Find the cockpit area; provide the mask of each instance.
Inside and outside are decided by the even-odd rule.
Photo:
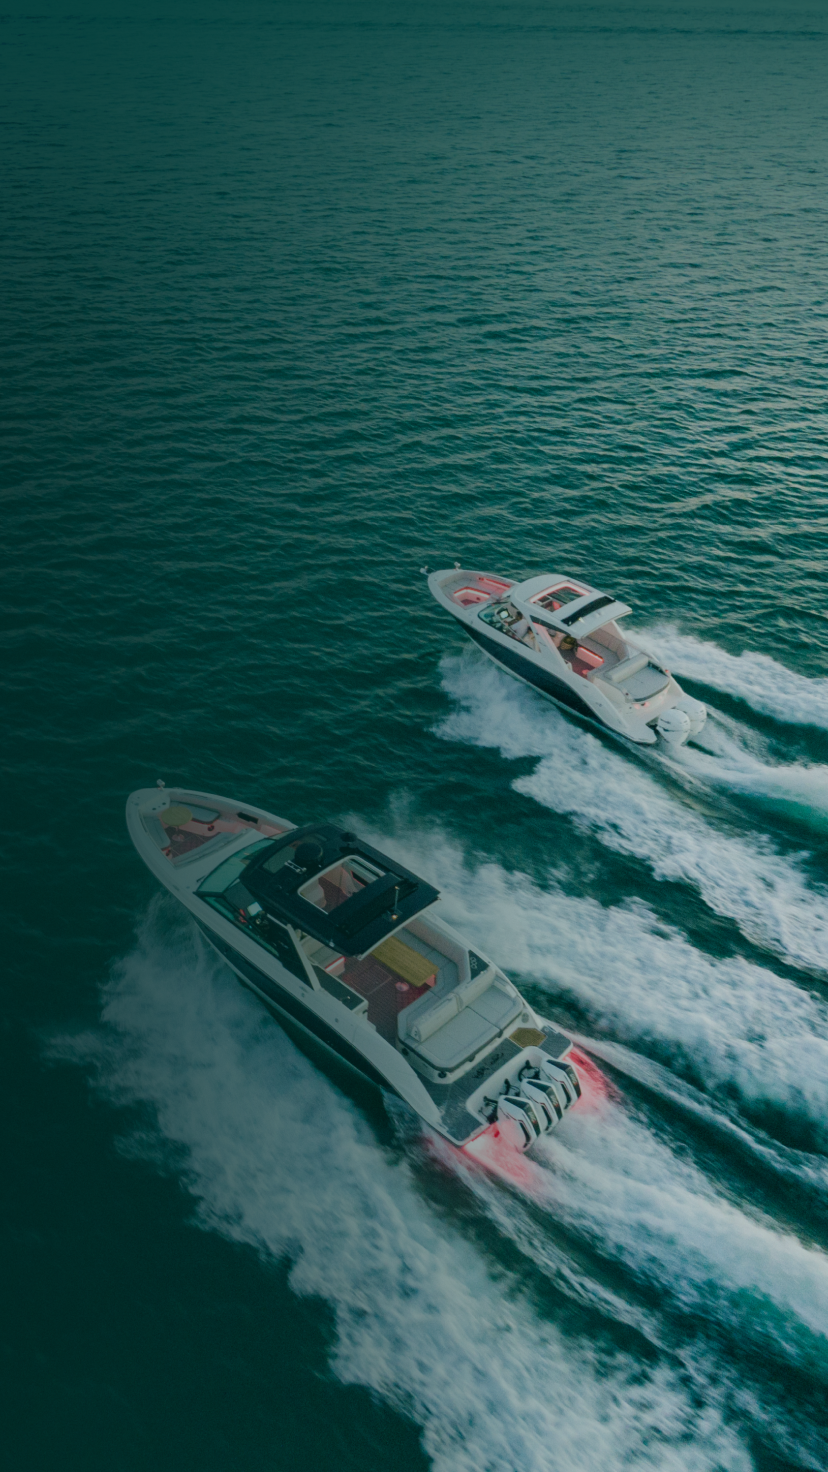
[[[298,891],[299,895],[326,913],[330,913],[371,884],[383,877],[383,871],[363,860],[353,856],[332,865],[318,874]]]
[[[254,843],[229,857],[199,884],[198,896],[251,936],[297,977],[329,993],[376,1028],[377,1032],[409,1058],[414,1067],[435,1080],[446,1079],[497,1040],[523,1009],[522,999],[504,976],[451,935],[437,918],[423,912],[439,896],[431,886],[365,844],[355,853],[356,837],[328,824],[309,830],[295,830],[283,841]]]
[[[628,615],[631,609],[610,595],[570,578],[545,578],[541,577],[511,589],[516,614],[521,614],[532,624],[537,648],[554,649],[573,674],[589,680],[598,678],[609,683],[622,696],[642,704],[660,693],[669,683],[669,675],[646,655],[628,644],[619,628],[618,619]]]
[[[615,621],[598,627],[591,634],[579,636],[563,627],[557,628],[539,623],[536,627],[539,640],[554,647],[573,673],[588,679],[598,672],[604,674],[628,656],[629,651]],[[560,579],[536,593],[529,600],[530,604],[549,613],[557,613],[568,605],[578,602],[596,591],[571,579]],[[605,606],[615,602],[609,595],[597,595],[589,602],[597,605],[600,597]]]

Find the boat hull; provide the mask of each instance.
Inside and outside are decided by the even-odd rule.
[[[558,703],[580,715],[610,729],[587,703],[583,700],[562,680],[558,679],[550,672],[542,669],[529,660],[521,656],[517,649],[512,650],[489,638],[479,629],[464,623],[463,627],[468,635],[483,651],[490,658],[511,674],[515,675]]]
[[[426,1031],[419,1015],[400,1044],[396,1030],[389,1038],[382,1003],[373,1020],[368,1019],[368,996],[375,997],[380,987],[372,974],[368,993],[337,979],[336,974],[323,972],[301,943],[308,935],[279,918],[279,899],[272,901],[278,917],[268,917],[274,933],[261,938],[250,922],[262,905],[247,894],[245,910],[216,906],[203,882],[213,874],[220,875],[219,895],[239,882],[233,863],[253,845],[252,856],[276,840],[277,855],[289,839],[301,851],[304,830],[264,810],[183,788],[166,789],[162,785],[133,793],[127,801],[127,825],[135,846],[148,868],[185,907],[210,946],[280,1022],[308,1039],[371,1085],[394,1093],[418,1114],[425,1123],[456,1145],[464,1145],[491,1126],[491,1101],[484,1091],[515,1088],[523,1074],[556,1060],[563,1066],[570,1040],[544,1024],[496,966],[435,917],[430,922],[449,965],[465,965],[466,975],[451,1016],[445,1016],[446,1001],[441,1002],[437,1024]],[[430,1039],[496,985],[512,1000],[493,1003],[498,1020],[472,1010],[470,1026],[443,1042],[444,1054],[434,1054]],[[438,894],[413,875],[410,883],[421,886],[428,910]],[[333,828],[333,838],[358,847],[355,835]],[[281,931],[294,942],[283,954]],[[245,877],[251,887],[257,871],[250,869]],[[399,980],[394,990],[410,989]]]
[[[388,1078],[374,1069],[361,1053],[338,1034],[334,1029],[290,992],[262,971],[211,930],[201,919],[194,917],[201,931],[209,943],[230,966],[244,985],[258,994],[265,1003],[287,1021],[298,1025],[372,1083],[398,1094],[398,1090]]]

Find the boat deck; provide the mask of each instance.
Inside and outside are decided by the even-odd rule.
[[[428,985],[417,986],[407,981],[370,954],[362,960],[351,959],[341,974],[340,980],[368,1001],[368,1021],[374,1024],[381,1036],[391,1043],[396,1043],[398,1013],[429,990]]]
[[[480,1128],[480,1120],[467,1109],[466,1104],[470,1095],[505,1063],[521,1054],[523,1043],[508,1035],[472,1069],[450,1084],[443,1084],[423,1077],[422,1081],[434,1101],[440,1107],[444,1127],[456,1142],[461,1143]],[[570,1046],[570,1039],[550,1025],[541,1035],[544,1040],[540,1044],[552,1059],[562,1058]]]
[[[144,826],[165,856],[173,863],[191,854],[222,836],[233,836],[246,830],[258,832],[264,837],[275,837],[288,830],[244,811],[202,806],[195,802],[176,800],[156,815],[144,817]]]
[[[368,1018],[386,1040],[397,1044],[397,1020],[400,1012],[430,991],[437,1000],[457,986],[458,978],[457,966],[450,958],[406,929],[397,938],[404,943],[400,950],[421,958],[426,970],[433,967],[431,979],[418,984],[416,977],[417,967],[410,968],[406,977],[386,963],[392,956],[382,960],[374,952],[361,960],[349,957],[339,979],[368,1001]]]

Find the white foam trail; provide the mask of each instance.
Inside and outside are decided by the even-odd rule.
[[[423,1428],[424,1445],[439,1472],[547,1472],[552,1446],[556,1462],[582,1465],[587,1447],[591,1464],[610,1472],[639,1468],[669,1472],[748,1471],[752,1461],[710,1398],[701,1412],[673,1374],[565,1337],[552,1322],[540,1322],[516,1281],[494,1281],[478,1252],[438,1219],[418,1192],[408,1162],[380,1149],[359,1112],[291,1045],[279,1029],[216,961],[194,949],[192,931],[164,936],[157,909],[105,995],[105,1035],[64,1043],[61,1053],[96,1062],[100,1088],[120,1103],[151,1103],[161,1136],[173,1145],[205,1224],[276,1257],[292,1258],[291,1285],[296,1293],[321,1295],[335,1307],[338,1336],[333,1367],[343,1381],[362,1384],[411,1410]]]
[[[731,1329],[766,1339],[795,1362],[821,1355],[828,1369],[828,1257],[817,1249],[803,1246],[793,1235],[752,1216],[716,1194],[702,1173],[690,1162],[681,1160],[639,1123],[608,1106],[598,1129],[590,1116],[571,1115],[571,1127],[547,1138],[541,1152],[554,1169],[549,1198],[553,1210],[573,1223],[603,1251],[615,1254],[631,1271],[666,1292],[686,1312],[716,1316]]]
[[[736,657],[713,643],[682,633],[675,625],[664,623],[639,631],[629,630],[631,637],[659,658],[678,678],[682,676],[741,698],[755,710],[785,723],[809,725],[828,730],[828,677],[811,678],[795,673],[766,654],[747,651]]]
[[[438,832],[413,832],[401,817],[397,839],[374,833],[371,840],[435,883],[443,893],[443,908],[449,919],[508,970],[526,976],[575,1003],[599,1031],[651,1051],[714,1096],[723,1090],[759,1122],[776,1111],[805,1124],[814,1139],[828,1149],[828,1009],[820,999],[770,970],[738,957],[712,959],[695,948],[681,933],[663,923],[641,902],[605,908],[594,900],[542,889],[521,873],[509,874],[492,861],[471,869],[459,849]]]
[[[764,761],[747,748],[743,741],[726,729],[720,717],[712,717],[707,723],[696,744],[679,747],[671,756],[673,766],[691,773],[708,784],[755,796],[823,831],[828,827],[828,767],[818,764],[799,763],[778,765]]]
[[[828,1187],[828,1161],[822,1156],[781,1144],[737,1115],[726,1098],[713,1099],[660,1063],[620,1043],[572,1031],[573,1041],[594,1058],[607,1063],[618,1072],[636,1081],[657,1097],[667,1101],[684,1115],[702,1124],[744,1155],[764,1165],[780,1180],[786,1179],[808,1189],[824,1201]]]
[[[804,1245],[791,1233],[723,1198],[694,1164],[679,1158],[641,1123],[607,1100],[588,1113],[575,1109],[558,1129],[534,1147],[533,1155],[551,1169],[531,1171],[523,1187],[601,1255],[619,1261],[639,1281],[651,1287],[680,1314],[718,1320],[729,1333],[749,1341],[825,1378],[828,1367],[828,1258],[822,1250]],[[502,1231],[510,1232],[510,1211],[500,1206],[491,1185],[475,1171],[460,1164],[477,1194],[483,1196]],[[510,1235],[533,1256],[544,1257],[544,1241],[531,1239],[531,1227],[517,1217]]]
[[[564,717],[557,709],[475,656],[442,660],[443,685],[460,705],[440,726],[438,733],[448,739],[499,749],[506,758],[539,757],[535,771],[514,782],[515,789],[557,812],[571,815],[581,826],[596,833],[607,847],[646,860],[657,877],[695,885],[712,911],[733,919],[748,939],[775,951],[793,964],[828,971],[828,897],[808,884],[795,857],[781,857],[761,834],[749,839],[720,832],[688,803],[682,803],[650,773]]]

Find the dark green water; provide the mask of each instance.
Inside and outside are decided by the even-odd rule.
[[[289,4],[175,0],[165,8],[14,6],[2,16],[2,202],[4,875],[5,1311],[2,1328],[5,1461],[16,1469],[519,1472],[823,1468],[828,1458],[828,654],[826,14],[818,5]],[[567,1122],[517,1180],[499,1180],[445,1153],[399,1108],[301,1051],[209,955],[133,854],[122,820],[126,793],[159,777],[259,802],[298,821],[344,813],[443,887],[449,913],[600,1060],[609,1093]],[[519,575],[560,568],[617,590],[688,688],[713,708],[702,745],[669,770],[590,734],[484,663],[432,604],[418,569],[457,560]]]

